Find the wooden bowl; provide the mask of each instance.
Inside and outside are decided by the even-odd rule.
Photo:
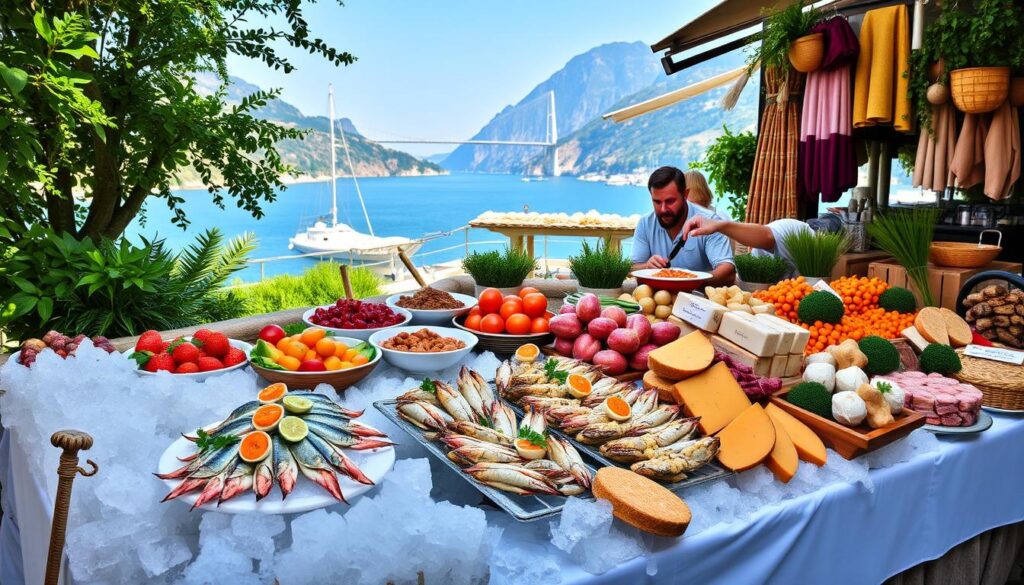
[[[831,420],[819,416],[789,402],[785,398],[790,389],[785,388],[769,398],[770,402],[793,416],[811,428],[822,440],[825,444],[847,460],[851,460],[861,455],[875,450],[907,435],[925,424],[925,418],[922,414],[905,409],[900,414],[895,416],[895,422],[881,429],[873,429],[865,424],[855,427],[848,427]]]
[[[453,326],[474,335],[479,339],[475,349],[482,351],[490,351],[496,354],[505,356],[514,354],[516,350],[523,344],[532,343],[539,347],[552,343],[554,339],[553,333],[530,334],[526,335],[492,334],[470,329],[464,326],[465,316],[460,316],[452,319]],[[548,318],[553,317],[554,313],[548,312]]]
[[[250,365],[259,376],[272,383],[279,382],[285,383],[290,389],[313,389],[320,384],[325,383],[333,386],[338,393],[347,388],[356,384],[375,370],[382,358],[382,351],[376,347],[374,359],[363,365],[343,370],[316,372],[304,372],[281,370],[274,370],[261,367],[250,361]],[[360,343],[361,339],[333,336],[332,339],[342,342],[351,347]]]
[[[940,266],[947,266],[965,268],[977,268],[987,266],[999,255],[1002,250],[1000,246],[986,244],[963,242],[952,242],[940,241],[931,243],[930,252],[930,258],[933,263]]]

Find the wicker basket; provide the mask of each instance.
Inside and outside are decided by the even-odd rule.
[[[983,113],[993,111],[1007,99],[1009,87],[1009,79],[1010,71],[1008,67],[979,67],[953,70],[950,74],[950,82],[953,101],[957,108],[966,113]]]
[[[805,73],[815,71],[821,67],[824,57],[824,37],[823,33],[819,32],[801,37],[792,42],[788,50],[788,57],[790,62],[797,71]]]
[[[1024,106],[1024,77],[1015,77],[1010,80],[1009,98],[1011,106],[1016,107]]]
[[[979,235],[979,240],[977,244],[965,242],[949,242],[941,241],[932,243],[930,249],[930,259],[935,265],[965,268],[977,268],[986,266],[996,258],[1001,251],[1001,239],[1002,233],[997,230],[983,230]],[[999,234],[999,239],[997,245],[982,244],[981,239],[987,231]]]
[[[962,370],[954,375],[959,381],[973,385],[983,392],[983,405],[1008,410],[1024,410],[1024,366],[1002,363],[963,355],[963,348],[956,350],[961,359],[963,366]]]

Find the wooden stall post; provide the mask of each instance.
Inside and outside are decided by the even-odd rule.
[[[412,262],[403,249],[399,248],[398,256],[408,270],[412,275],[420,287],[426,287],[427,283],[423,278],[416,267]]]
[[[51,530],[44,585],[57,585],[64,549],[67,522],[74,478],[78,474],[88,477],[94,475],[98,470],[98,466],[91,460],[85,460],[91,468],[91,472],[78,467],[78,451],[91,449],[93,438],[84,432],[73,430],[61,430],[51,436],[52,445],[63,450],[58,467],[58,484]]]
[[[351,286],[350,277],[348,271],[348,266],[344,264],[340,264],[339,269],[343,284],[344,291],[347,298],[354,299],[354,295],[353,290]]]

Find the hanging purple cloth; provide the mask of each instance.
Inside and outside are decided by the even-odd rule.
[[[855,62],[859,49],[859,43],[846,18],[835,17],[816,26],[812,32],[824,32],[825,58],[821,68],[808,74],[802,110],[799,152],[804,197],[811,203],[816,203],[819,193],[823,202],[836,202],[844,191],[857,185],[857,170],[853,146],[850,81],[849,67]]]

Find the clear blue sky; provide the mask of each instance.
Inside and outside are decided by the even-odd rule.
[[[305,8],[314,35],[358,57],[356,64],[338,69],[303,52],[287,51],[298,70],[289,75],[237,57],[228,63],[231,73],[265,88],[282,87],[284,99],[308,114],[326,114],[326,83],[334,82],[338,115],[352,118],[359,131],[372,138],[467,139],[504,107],[515,103],[574,56],[601,44],[618,41],[641,41],[652,44],[716,3],[712,0],[646,0],[639,2],[600,0],[518,0],[511,2],[456,0],[348,0],[343,8],[331,0],[322,0]],[[405,148],[420,155],[449,151],[451,146],[429,145]]]

